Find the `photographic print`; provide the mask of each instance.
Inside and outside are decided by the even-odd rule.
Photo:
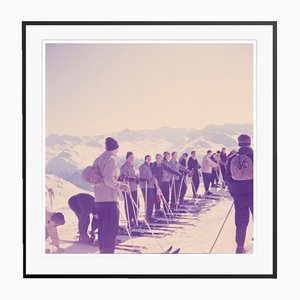
[[[182,30],[178,37],[175,24],[152,23],[108,24],[72,24],[74,28],[62,23],[58,33],[34,23],[23,25],[23,38],[32,35],[32,43],[23,44],[23,66],[35,72],[41,99],[31,96],[32,116],[41,118],[30,119],[33,130],[26,130],[26,145],[36,144],[35,175],[38,181],[25,194],[24,225],[27,229],[27,244],[35,245],[39,259],[28,251],[31,259],[41,262],[31,264],[35,274],[62,274],[85,276],[167,276],[221,277],[227,275],[273,277],[276,263],[276,197],[275,190],[276,161],[273,156],[276,137],[274,130],[275,119],[274,54],[274,23],[259,24],[262,30],[249,32],[250,24],[234,24],[244,30],[229,33],[227,24],[178,23]],[[28,90],[34,88],[27,73],[25,83],[23,71],[23,82]],[[264,171],[267,175],[266,186],[259,184]],[[265,65],[260,66],[258,59],[267,53]],[[26,92],[26,116],[30,115],[28,102],[29,96]],[[34,219],[28,217],[36,206],[38,213]],[[39,61],[33,57],[34,49],[39,53]],[[256,40],[265,40],[260,49]],[[27,64],[29,59],[36,62],[35,66]],[[81,266],[73,266],[71,261],[78,261]],[[261,222],[266,211],[265,228]],[[263,139],[266,133],[270,134],[270,140]],[[145,261],[143,270],[137,266]],[[27,170],[34,167],[26,162]],[[262,205],[262,198],[270,199]],[[215,261],[223,261],[222,268]],[[264,77],[267,84],[261,88]],[[261,266],[266,255],[269,259]],[[56,260],[60,267],[54,268]],[[76,27],[81,29],[74,35]],[[180,269],[174,270],[175,263]]]

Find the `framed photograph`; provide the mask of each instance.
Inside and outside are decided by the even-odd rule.
[[[24,21],[22,25],[23,101],[23,276],[29,278],[44,277],[135,278],[277,278],[277,80],[277,23],[272,21],[237,22],[45,22]]]

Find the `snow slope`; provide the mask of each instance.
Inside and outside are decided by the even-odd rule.
[[[174,249],[180,247],[182,253],[192,253],[203,254],[208,252],[232,203],[232,198],[221,189],[214,191],[225,196],[220,200],[200,200],[202,209],[199,213],[195,213],[192,217],[198,217],[198,219],[182,219],[189,224],[175,230],[175,231],[163,238],[159,238],[159,244],[165,249],[172,245]],[[91,254],[99,253],[98,247],[74,243],[74,244],[65,241],[72,241],[76,240],[77,228],[77,219],[75,215],[68,207],[68,200],[71,196],[84,191],[59,177],[52,175],[47,175],[46,182],[48,188],[52,188],[54,192],[54,196],[52,210],[64,212],[66,224],[58,227],[59,235],[62,241],[61,246],[65,251],[64,253]],[[234,209],[233,209],[225,225],[217,243],[211,253],[224,254],[231,254],[235,252],[235,236]],[[151,237],[134,237],[132,241],[136,246],[144,246],[143,253],[160,253],[161,249],[157,242]],[[250,244],[253,234],[253,227],[251,219],[250,221],[246,241],[246,245]],[[124,224],[125,219],[124,204],[123,199],[120,197],[120,206],[121,216],[120,225]],[[139,192],[139,197],[141,205],[140,214],[140,219],[143,219],[144,208],[142,195]],[[127,245],[131,245],[131,241],[127,237],[122,235],[117,238],[125,240],[122,244]],[[117,248],[116,253],[130,253]],[[51,208],[49,196],[47,197],[47,206]],[[187,194],[191,195],[191,187],[189,184]],[[202,184],[200,187],[200,193],[204,193]],[[47,245],[49,248],[49,241]]]

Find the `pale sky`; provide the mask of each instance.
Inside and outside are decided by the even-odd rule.
[[[46,49],[46,133],[81,135],[108,133],[119,131],[128,128],[133,130],[157,128],[165,126],[172,127],[186,127],[200,129],[209,124],[242,123],[253,123],[253,51],[252,44],[47,44]]]

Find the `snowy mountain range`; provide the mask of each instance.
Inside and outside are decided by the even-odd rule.
[[[119,167],[124,162],[125,156],[127,151],[132,151],[135,155],[135,169],[141,164],[145,155],[150,154],[153,158],[156,153],[161,153],[164,151],[177,151],[179,154],[196,150],[200,159],[207,149],[212,149],[214,152],[224,146],[230,150],[237,147],[237,136],[243,133],[248,134],[252,136],[253,124],[227,124],[223,125],[209,125],[201,130],[186,128],[174,128],[164,127],[156,129],[140,130],[133,130],[125,129],[119,132],[105,135],[79,137],[67,135],[49,135],[46,139],[46,173],[49,175],[54,175],[63,179],[84,190],[92,191],[92,187],[81,179],[81,170],[87,166],[92,164],[94,160],[104,149],[104,141],[107,136],[112,136],[119,142],[120,146],[117,162]]]

